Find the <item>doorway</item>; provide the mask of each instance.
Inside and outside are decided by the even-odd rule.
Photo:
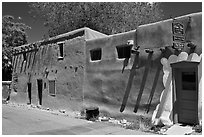
[[[174,123],[178,123],[187,124],[193,125],[198,124],[198,92],[197,67],[191,63],[189,62],[181,62],[183,63],[178,63],[174,65],[172,65],[173,69],[173,91],[174,89],[173,96],[173,103],[174,101],[173,107]]]
[[[29,101],[28,104],[31,104],[31,91],[32,83],[30,82],[27,83],[28,91],[28,97]]]
[[[37,79],[37,82],[38,94],[39,105],[42,105],[42,94],[43,84],[42,79]]]

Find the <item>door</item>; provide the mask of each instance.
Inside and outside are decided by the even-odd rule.
[[[39,103],[39,105],[42,105],[42,90],[43,88],[42,79],[37,79],[38,95]]]
[[[177,102],[176,104],[178,116],[178,123],[189,124],[197,124],[198,122],[198,98],[197,79],[197,72],[195,68],[177,68],[176,71],[175,82],[176,88],[176,96]]]

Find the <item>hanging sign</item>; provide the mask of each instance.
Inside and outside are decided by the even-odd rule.
[[[184,25],[180,23],[177,22],[176,24],[175,22],[172,24],[173,28],[173,34],[176,35],[184,35]]]
[[[181,23],[177,22],[173,22],[172,24],[173,38],[173,48],[178,50],[182,50],[184,48],[185,38],[184,25]]]
[[[173,48],[178,50],[182,50],[184,47],[184,43],[173,43]]]

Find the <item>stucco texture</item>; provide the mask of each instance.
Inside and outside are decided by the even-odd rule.
[[[162,57],[168,59],[172,55],[178,56],[181,52],[185,52],[191,58],[190,54],[195,53],[200,56],[202,52],[202,29],[201,12],[180,17],[175,20],[171,19],[151,24],[139,26],[136,30],[108,36],[87,28],[81,29],[68,33],[57,36],[39,44],[37,50],[35,49],[26,53],[26,61],[23,61],[23,53],[18,53],[13,57],[14,75],[15,79],[12,92],[18,93],[13,95],[11,100],[24,103],[29,102],[28,97],[27,83],[32,82],[31,104],[39,104],[38,90],[37,85],[37,79],[43,79],[42,104],[45,107],[50,107],[60,109],[80,110],[86,107],[94,106],[99,107],[100,112],[108,113],[113,116],[123,116],[135,118],[136,115],[140,115],[147,116],[151,118],[153,113],[160,101],[161,94],[166,87],[163,80],[166,75],[161,62]],[[176,21],[184,24],[185,39],[184,48],[180,51],[176,50],[172,47],[173,43],[172,23]],[[138,49],[137,54],[133,52],[129,58],[125,58],[119,59],[116,46],[128,46],[128,41],[133,41],[133,45],[132,49]],[[101,59],[96,61],[91,61],[91,50],[101,48]],[[59,46],[56,40],[65,42],[64,49],[64,59],[59,58]],[[49,80],[55,80],[56,95],[52,96],[49,92]],[[128,96],[127,101],[124,106],[124,111],[119,112],[126,92],[131,92]],[[196,45],[196,48],[189,48],[187,41]],[[74,34],[81,34],[78,37]],[[165,106],[161,110],[165,110]],[[21,49],[22,46],[17,49]],[[161,98],[167,98],[167,96]]]
[[[116,115],[124,116],[125,115],[135,115],[152,116],[153,113],[160,101],[161,94],[166,87],[163,81],[164,74],[163,67],[161,63],[162,58],[168,58],[172,55],[178,56],[181,51],[178,51],[172,48],[173,43],[172,24],[174,22],[179,22],[184,25],[185,39],[186,41],[190,41],[196,45],[195,50],[188,47],[186,42],[182,51],[191,57],[190,53],[196,53],[200,55],[202,51],[202,34],[201,30],[202,26],[201,19],[201,13],[198,13],[176,18],[176,20],[171,19],[151,24],[141,26],[136,30],[125,33],[108,36],[109,37],[87,41],[86,48],[86,61],[84,91],[84,106],[98,106],[103,111]],[[139,51],[139,57],[135,58],[139,60],[137,63],[136,68],[132,68],[134,60],[136,55],[132,54],[128,61],[125,59],[118,59],[116,47],[117,46],[125,44],[130,40],[134,40],[134,47],[140,46]],[[102,59],[99,61],[91,61],[90,56],[90,50],[100,48],[102,49]],[[130,92],[125,109],[121,114],[120,110],[123,98],[130,82]],[[161,113],[165,113],[164,110],[172,106],[170,106],[163,103]],[[163,98],[171,100],[171,92],[167,92]],[[145,52],[145,49],[151,49],[154,51],[151,57],[149,53]],[[127,65],[123,73],[122,74],[122,69],[126,63]],[[161,47],[166,48],[164,53],[160,50]],[[151,103],[149,109],[147,110],[149,103]],[[190,26],[188,23],[190,18]]]
[[[28,57],[28,64],[32,64],[28,67],[27,65],[26,71],[19,69],[21,68],[16,68],[15,74],[18,75],[17,92],[19,94],[11,99],[14,100],[26,103],[28,102],[27,87],[27,81],[32,83],[31,93],[32,97],[31,103],[38,105],[39,101],[38,96],[37,79],[42,79],[43,81],[42,102],[43,106],[48,107],[66,108],[79,109],[80,105],[82,101],[82,89],[83,81],[84,59],[84,48],[85,42],[83,38],[78,38],[74,40],[65,41],[64,50],[64,60],[58,60],[59,54],[58,44],[53,44],[45,45],[41,46],[36,53],[31,52],[27,54],[33,56],[29,61]],[[48,87],[48,80],[55,80],[56,86],[56,96],[49,96]],[[22,56],[20,60],[19,62],[23,61],[22,60]],[[21,56],[23,54],[16,55]]]

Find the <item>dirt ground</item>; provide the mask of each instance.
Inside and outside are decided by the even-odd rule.
[[[123,119],[120,117],[116,118],[110,117],[104,113],[100,113],[99,117],[93,121],[89,121],[85,119],[84,115],[80,112],[76,111],[58,110],[54,110],[47,108],[43,108],[39,106],[11,103],[3,102],[2,107],[2,135],[19,135],[23,134],[46,135],[51,135],[55,134],[62,135],[84,135],[88,134],[107,135],[113,134],[114,135],[161,135],[165,133],[171,127],[157,127],[151,126],[151,120],[142,116],[136,117],[134,121],[130,121],[133,119]],[[192,132],[187,135],[202,135],[202,127],[192,127]],[[177,134],[175,133],[173,130],[173,134]]]
[[[28,105],[16,104],[12,103],[2,104],[2,135],[22,135],[26,134],[41,135],[51,135],[55,134],[62,135],[84,135],[88,134],[105,135],[109,134],[118,135],[153,135],[153,133],[149,133],[138,130],[125,129],[116,119],[112,119],[111,118],[112,122],[104,121],[90,121],[83,119],[79,118],[79,112],[69,112],[61,110],[47,110],[39,107]],[[129,122],[123,121],[127,124]]]

